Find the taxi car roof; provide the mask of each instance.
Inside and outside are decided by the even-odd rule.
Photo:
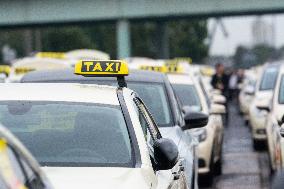
[[[115,105],[119,105],[117,97],[117,87],[106,86],[102,85],[85,85],[73,83],[58,83],[54,84],[48,83],[5,83],[0,85],[0,89],[1,93],[0,97],[0,101],[19,100],[45,101],[52,101],[75,102],[80,102],[95,103]]]
[[[89,81],[108,80],[112,81],[117,79],[114,77],[86,77],[79,75],[75,75],[73,69],[61,69],[61,70],[39,71],[35,71],[28,73],[22,78],[21,82],[25,83],[34,82],[55,82],[57,83],[61,81]],[[162,73],[152,71],[136,70],[130,70],[130,71],[129,75],[124,78],[128,81],[136,81],[151,82],[163,83],[164,81],[165,75]]]
[[[191,76],[187,74],[167,74],[169,79],[170,83],[177,84],[183,84],[190,85],[194,85],[194,82]]]

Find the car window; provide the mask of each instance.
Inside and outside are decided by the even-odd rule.
[[[278,71],[278,67],[274,66],[273,67],[269,67],[266,69],[265,70],[262,76],[262,77],[259,89],[260,91],[265,90],[270,90],[274,88],[276,82]]]
[[[205,97],[207,106],[210,108],[211,104],[211,101],[209,97],[207,92],[206,91],[202,81],[201,80],[200,78],[199,81],[200,87]]]
[[[104,166],[102,167],[124,166],[128,167],[133,165],[131,142],[127,127],[121,110],[118,105],[64,102],[10,101],[2,102],[0,104],[0,121],[8,128],[23,142],[42,165],[53,166]]]
[[[154,170],[158,170],[156,168],[157,163],[155,160],[154,154],[154,150],[153,145],[154,145],[154,141],[162,137],[154,120],[152,116],[140,98],[136,97],[135,99],[134,97],[134,102],[138,110],[139,120],[140,123],[143,129],[145,140],[146,140],[150,155],[150,157],[152,164]]]
[[[192,110],[196,111],[200,111],[201,109],[201,105],[199,97],[197,93],[197,91],[194,85],[175,84],[174,84],[172,84],[173,87],[175,92],[180,100],[182,104],[182,106],[190,106]]]
[[[279,90],[279,95],[278,100],[279,104],[284,104],[284,75],[282,75],[281,78]]]
[[[139,94],[139,95],[147,105],[149,109],[153,114],[154,117],[156,121],[159,126],[167,126],[172,125],[172,117],[170,112],[170,108],[168,100],[166,93],[165,88],[162,84],[156,83],[136,83],[132,82],[128,84],[128,88],[132,89]]]
[[[161,138],[161,135],[155,122],[154,119],[146,107],[143,102],[140,98],[137,97],[133,99],[135,103],[138,108],[139,112],[139,120],[144,131],[144,134],[148,134],[145,132],[147,128],[148,129],[149,129],[150,134],[153,140],[155,140]]]
[[[165,86],[161,83],[152,83],[129,81],[127,84],[128,88],[134,90],[145,103],[154,116],[155,120],[159,127],[163,127],[172,126],[174,121],[173,120],[173,116],[172,116],[169,102],[169,98],[168,98]],[[104,84],[116,86],[118,82],[114,81],[94,81],[98,84]]]

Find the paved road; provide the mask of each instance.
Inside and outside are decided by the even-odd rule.
[[[249,127],[245,125],[244,121],[240,115],[239,116],[238,110],[236,105],[230,105],[229,108],[230,114],[229,123],[227,128],[225,128],[224,138],[223,153],[223,174],[220,176],[215,178],[213,186],[207,189],[261,189],[268,188],[269,182],[269,178],[268,157],[265,151],[261,152],[257,152],[253,150],[253,146],[250,132]]]

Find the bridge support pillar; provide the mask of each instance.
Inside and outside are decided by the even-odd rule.
[[[169,57],[169,36],[167,24],[167,23],[162,21],[157,23],[157,34],[158,52],[158,58],[164,59],[168,59]]]
[[[123,19],[117,21],[116,29],[117,51],[117,55],[119,59],[120,59],[132,56],[131,55],[131,48],[130,31],[130,25],[128,20]]]

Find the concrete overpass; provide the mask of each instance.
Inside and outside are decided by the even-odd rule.
[[[167,44],[163,44],[164,39],[167,39],[167,33],[162,21],[172,19],[202,17],[212,17],[238,15],[277,13],[284,12],[284,0],[47,0],[0,0],[0,27],[43,26],[41,25],[61,24],[84,23],[95,22],[112,21],[117,23],[117,31],[118,57],[125,57],[130,56],[130,34],[129,25],[131,21],[140,20],[158,20],[161,26],[161,49],[164,49],[165,53]]]

